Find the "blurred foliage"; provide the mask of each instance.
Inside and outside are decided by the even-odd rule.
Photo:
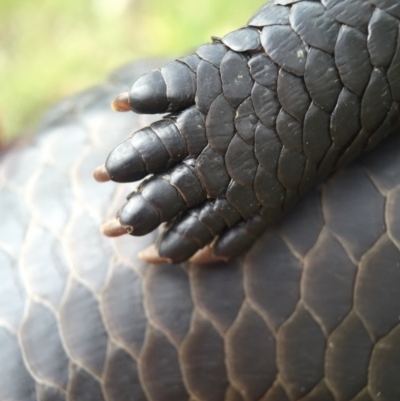
[[[43,111],[60,98],[99,82],[112,70],[134,59],[162,55],[178,55],[188,53],[201,44],[209,41],[211,35],[220,36],[245,24],[252,12],[262,4],[261,0],[73,0],[0,0],[0,137],[10,138],[37,119]]]

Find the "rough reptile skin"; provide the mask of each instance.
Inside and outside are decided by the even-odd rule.
[[[181,263],[209,243],[213,243],[214,253],[225,258],[235,256],[249,247],[268,225],[277,221],[307,192],[337,169],[347,165],[365,149],[371,149],[390,133],[399,118],[400,80],[399,2],[395,0],[382,1],[358,0],[287,1],[276,0],[263,6],[250,20],[247,26],[199,48],[195,54],[180,59],[146,74],[134,83],[129,93],[129,106],[139,113],[172,112],[167,118],[135,133],[112,151],[106,162],[108,173],[115,182],[130,182],[139,180],[150,174],[156,174],[141,184],[118,213],[119,222],[134,236],[146,235],[164,222],[169,223],[158,241],[159,256]]]
[[[279,224],[268,229],[246,256],[230,263],[206,267],[187,265],[148,266],[136,258],[137,252],[154,241],[154,234],[136,238],[126,237],[110,240],[102,237],[97,228],[106,216],[111,216],[130,188],[94,183],[91,171],[105,158],[108,148],[114,146],[135,129],[149,123],[148,118],[130,114],[118,115],[109,110],[110,99],[133,79],[155,65],[144,64],[129,66],[113,75],[108,83],[62,102],[45,118],[33,143],[28,147],[11,150],[1,157],[0,168],[0,360],[0,401],[143,401],[290,401],[295,400],[318,401],[343,400],[366,401],[398,401],[400,397],[400,230],[400,135],[393,135],[379,147],[311,193]]]

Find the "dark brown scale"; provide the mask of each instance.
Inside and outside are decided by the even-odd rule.
[[[250,72],[254,80],[261,85],[263,85],[272,90],[276,92],[277,86],[278,67],[270,58],[264,54],[259,54],[250,58],[248,63],[250,68]]]
[[[117,216],[121,224],[121,225],[129,227],[129,233],[139,236],[147,234],[157,228],[160,223],[160,216],[156,207],[154,206],[139,193],[131,195],[126,204],[122,207]],[[136,212],[140,209],[140,213]]]
[[[273,5],[271,1],[270,3],[264,6],[258,10],[250,20],[248,24],[249,26],[262,27],[272,25],[289,25],[289,8],[285,7]]]
[[[187,159],[186,161],[172,170],[169,175],[169,180],[174,187],[178,190],[184,200],[186,204],[189,208],[197,205],[204,200],[206,195],[199,180],[196,175],[194,170],[195,164],[195,159]]]
[[[366,33],[368,28],[368,24],[372,15],[373,9],[372,1],[356,0],[320,0],[325,7],[334,17],[338,22],[354,27]]]
[[[239,30],[231,32],[223,38],[222,37],[222,42],[233,51],[238,52],[254,51],[260,48],[261,45],[260,40],[259,31],[255,29],[248,28],[244,28]]]
[[[131,139],[132,144],[134,147],[140,154],[146,167],[147,174],[160,172],[166,169],[169,162],[170,156],[164,144],[157,135],[151,128],[144,128],[133,135]]]
[[[196,164],[196,174],[200,179],[209,197],[214,198],[222,197],[225,193],[227,187],[230,181],[230,178],[226,169],[223,157],[208,146],[197,159]]]
[[[215,151],[222,155],[224,155],[234,135],[234,124],[235,110],[229,103],[225,96],[220,95],[211,105],[206,121],[206,130],[208,142]]]
[[[241,217],[238,211],[233,207],[230,204],[226,199],[217,199],[214,206],[214,211],[222,218],[223,218],[227,226],[230,227],[234,226],[241,218]]]
[[[311,46],[322,50],[329,53],[333,53],[340,27],[340,25],[325,8],[322,4],[315,2],[305,1],[293,5],[290,15],[290,23],[294,30],[302,39],[306,43]]]
[[[329,113],[333,111],[337,103],[339,95],[343,86],[340,79],[338,71],[335,64],[335,60],[333,56],[323,51],[316,49],[310,49],[307,60],[304,80],[308,91],[315,104]]]
[[[214,211],[215,202],[208,202],[199,208],[198,217],[200,222],[208,228],[213,234],[215,236],[219,235],[226,226],[226,223],[224,219],[216,213],[215,209]]]
[[[194,72],[184,64],[177,62],[173,62],[162,68],[161,72],[166,84],[166,94],[169,105],[166,111],[171,112],[181,110],[194,104],[196,89],[196,81]]]
[[[361,97],[369,81],[372,70],[372,67],[367,47],[367,36],[363,34],[357,29],[346,26],[342,26],[336,43],[335,52],[335,58],[341,79],[344,85],[356,94]]]
[[[148,174],[145,164],[141,155],[133,145],[131,140],[129,139],[119,145],[111,152],[106,161],[105,165],[111,179],[116,182],[130,182],[139,180]]]
[[[235,128],[238,133],[245,142],[251,145],[255,144],[254,143],[254,137],[256,128],[259,121],[258,117],[255,114],[255,112],[251,98],[249,96],[237,109],[235,119]]]
[[[213,233],[204,225],[200,221],[196,212],[192,211],[186,215],[180,220],[174,224],[174,230],[182,236],[182,237],[187,238],[192,240],[198,244],[198,249],[202,248],[211,241],[214,237]]]
[[[353,141],[350,146],[347,147],[343,154],[340,158],[337,164],[338,169],[348,166],[351,162],[353,160],[360,154],[365,147],[368,140],[369,135],[365,130],[361,130],[361,131],[356,137]]]
[[[207,145],[205,121],[205,117],[197,108],[193,107],[181,112],[176,119],[176,124],[179,130],[183,136],[186,142],[187,150],[189,155],[195,157],[199,155]]]
[[[386,68],[390,65],[396,50],[398,31],[399,29],[397,20],[389,14],[379,9],[375,9],[375,10],[369,23],[368,32],[368,49],[372,64],[376,67],[381,67]]]
[[[235,181],[241,185],[249,189],[253,188],[255,174],[258,166],[258,162],[255,157],[254,152],[254,147],[244,142],[239,135],[235,135],[229,146],[225,156],[225,163],[229,176]]]
[[[180,58],[178,60],[184,63],[195,73],[197,72],[197,69],[201,61],[200,57],[196,54],[193,54],[188,56]]]
[[[151,114],[161,113],[167,111],[169,107],[167,96],[167,89],[164,77],[159,70],[155,70],[144,75],[134,83],[129,93],[129,102],[132,108],[132,110],[138,113],[153,113]]]
[[[303,176],[304,167],[306,158],[301,153],[288,149],[284,146],[281,152],[278,164],[278,178],[285,188],[295,190],[299,185]]]
[[[255,83],[253,89],[251,93],[251,97],[255,112],[256,115],[265,126],[272,128],[275,126],[275,122],[280,108],[276,92],[273,91],[262,85]]]
[[[197,81],[196,104],[197,108],[204,114],[207,114],[209,110],[211,105],[217,97],[222,94],[222,85],[220,73],[218,69],[210,63],[205,61],[201,61],[198,67],[197,72]]]
[[[255,239],[258,238],[267,226],[266,222],[259,216],[254,216],[246,222],[241,222],[234,228],[228,231],[218,239],[214,247],[214,252],[216,256],[227,259],[232,257],[230,255],[238,256],[251,247]]]
[[[302,139],[302,127],[300,123],[283,110],[281,110],[277,118],[276,125],[276,129],[280,139],[283,144],[287,148],[298,152],[302,152],[303,148]]]
[[[367,150],[369,150],[376,146],[381,141],[389,135],[390,135],[392,131],[394,126],[398,123],[400,107],[399,103],[393,102],[392,106],[387,115],[384,121],[378,129],[369,137],[368,142],[365,148]]]
[[[237,108],[251,93],[253,85],[253,81],[251,77],[246,57],[235,52],[229,51],[222,60],[220,69],[224,98],[230,103],[232,107]]]
[[[282,184],[277,177],[276,173],[267,170],[260,166],[257,171],[254,186],[258,201],[265,207],[269,207],[280,210],[284,199],[285,193],[285,189]]]
[[[159,255],[172,261],[181,262],[186,260],[190,258],[199,248],[198,243],[194,240],[183,236],[178,233],[175,228],[166,231],[160,238],[160,242],[157,247]]]
[[[374,69],[371,75],[371,78],[361,102],[361,124],[364,129],[369,132],[373,132],[378,128],[385,118],[391,106],[392,102],[390,88],[383,72],[379,70]]]
[[[400,72],[400,26],[397,41],[397,45],[395,54],[389,68],[387,72],[387,77],[391,90],[392,95],[392,99],[397,102],[400,102],[400,80],[398,79]]]
[[[255,137],[255,155],[259,163],[265,168],[272,172],[276,172],[278,163],[279,156],[282,148],[282,144],[277,134],[272,130],[266,127],[261,123],[259,123],[256,130]]]
[[[167,167],[169,167],[184,159],[188,154],[185,141],[182,135],[176,126],[172,121],[168,120],[163,120],[153,124],[150,126],[152,130],[162,142],[169,155],[169,160],[167,163]]]
[[[335,147],[340,150],[345,149],[355,137],[361,129],[360,118],[361,107],[360,100],[354,93],[345,88],[344,88],[339,96],[337,106],[331,116],[331,127],[330,125],[331,138]]]
[[[282,68],[298,76],[303,76],[304,74],[306,59],[308,50],[298,35],[294,32],[292,28],[288,26],[266,26],[261,33],[261,42],[266,53],[270,58]]]
[[[303,147],[306,157],[317,164],[319,164],[327,152],[332,143],[330,135],[330,115],[321,109],[313,103],[312,103],[304,119],[303,140]]]
[[[160,215],[160,223],[168,221],[175,217],[186,208],[186,206],[182,197],[175,187],[170,184],[167,180],[159,177],[155,177],[144,183],[139,189],[141,195],[157,209]]]
[[[230,204],[237,210],[238,210],[242,218],[246,220],[257,213],[259,209],[259,203],[257,199],[253,189],[246,188],[238,183],[233,181],[232,180],[226,192],[226,197]]]
[[[300,122],[302,122],[311,102],[311,100],[303,80],[296,76],[281,69],[279,72],[277,84],[277,94],[281,107]]]
[[[215,66],[215,67],[219,68],[222,61],[222,60],[228,51],[228,49],[222,44],[214,43],[216,44],[210,44],[204,45],[198,48],[197,51],[197,55],[204,60],[209,62]]]
[[[375,5],[376,7],[381,8],[390,14],[398,18],[400,18],[400,3],[399,5],[396,1],[388,0],[371,0],[371,3]]]

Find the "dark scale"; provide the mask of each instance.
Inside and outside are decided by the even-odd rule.
[[[230,50],[225,56],[221,63],[220,70],[222,82],[224,98],[236,109],[251,93],[253,85],[253,81],[250,74],[248,63],[248,59],[244,56]]]
[[[234,51],[239,52],[254,51],[260,48],[261,44],[260,45],[260,40],[259,31],[255,29],[249,28],[245,28],[233,32],[225,36],[222,41],[225,45]]]
[[[340,30],[335,50],[335,58],[341,79],[343,84],[359,96],[362,96],[365,89],[369,81],[372,68],[367,46],[367,36],[362,33],[358,30],[354,28],[346,26],[342,26],[341,30]]]
[[[362,0],[321,0],[322,3],[326,8],[334,17],[337,21],[346,25],[354,27],[366,33],[367,33],[368,24],[371,18],[374,9],[372,4],[373,2]]]
[[[246,188],[238,183],[233,181],[231,181],[226,193],[226,197],[230,204],[237,210],[238,210],[243,219],[247,219],[256,214],[259,208],[259,203],[257,199],[253,189]]]
[[[293,5],[290,16],[290,22],[295,32],[300,36],[303,41],[311,46],[325,51],[331,53],[333,53],[340,27],[340,23],[336,22],[331,13],[327,11],[323,5],[318,2],[305,1]]]
[[[257,83],[255,83],[252,90],[251,97],[255,112],[255,114],[260,120],[263,124],[272,129],[274,128],[277,116],[280,110],[280,106],[278,100],[277,93],[274,91]]]
[[[200,179],[209,197],[212,198],[223,197],[223,196],[230,181],[230,178],[226,168],[223,156],[214,151],[210,146],[207,146],[200,156],[198,158],[196,162],[196,174]]]
[[[399,75],[400,67],[400,36],[398,36],[396,51],[393,58],[389,68],[387,72],[387,77],[390,87],[391,87],[392,99],[397,102],[400,102],[400,80],[398,79]],[[400,35],[400,26],[399,31],[398,35]]]
[[[282,109],[279,114],[277,118],[276,125],[276,129],[278,134],[281,141],[287,148],[298,152],[302,152],[303,148],[302,139],[302,125],[295,119],[287,113]]]
[[[311,102],[311,98],[307,90],[303,79],[292,74],[282,69],[279,72],[277,84],[277,95],[281,107],[300,122],[302,122]]]
[[[253,188],[255,174],[257,169],[258,165],[254,152],[254,146],[247,144],[239,135],[235,135],[228,148],[225,158],[225,162],[229,176],[234,180],[243,186],[249,189]]]
[[[341,150],[348,146],[361,129],[360,118],[360,112],[361,106],[359,97],[346,88],[344,88],[339,96],[337,106],[331,116],[331,125],[330,129],[332,141],[337,149]]]
[[[255,14],[250,20],[249,23],[250,26],[261,27],[272,25],[289,25],[289,14],[290,10],[288,7],[284,7],[277,5],[273,5],[271,1],[270,3],[268,3],[258,11]]]
[[[237,132],[246,143],[253,145],[254,141],[255,130],[259,121],[258,117],[256,116],[253,104],[251,97],[249,97],[237,108],[235,120],[235,128]]]
[[[361,103],[361,124],[364,129],[369,132],[373,132],[378,128],[385,118],[389,111],[392,103],[390,88],[384,73],[380,70],[375,69],[371,75],[370,81],[367,87]]]
[[[269,57],[264,54],[258,54],[253,56],[249,61],[250,72],[252,76],[253,80],[260,84],[265,86],[274,91],[276,91],[277,83],[278,67]]]
[[[165,222],[167,226],[157,242],[159,256],[173,262],[183,261],[208,244],[212,244],[215,255],[228,259],[239,254],[250,246],[267,225],[276,221],[297,202],[299,198],[338,168],[347,165],[363,151],[376,145],[389,134],[399,118],[400,74],[399,5],[391,0],[315,0],[311,1],[275,0],[261,8],[251,19],[248,25],[198,48],[195,54],[180,59],[145,75],[134,83],[122,106],[141,113],[172,113],[161,121],[139,131],[112,152],[105,164],[111,180],[122,182],[137,181],[152,173],[129,198],[118,214],[119,222],[133,235],[144,235]]]
[[[200,57],[196,54],[194,54],[189,56],[188,56],[178,59],[179,61],[184,63],[195,73],[196,73],[198,66],[201,61]]]
[[[369,32],[367,45],[371,61],[374,66],[379,68],[380,67],[387,68],[390,64],[393,58],[396,49],[398,33],[398,20],[386,12],[379,9],[376,9],[369,23],[368,33]]]
[[[234,135],[234,124],[235,110],[227,100],[224,95],[220,95],[213,103],[210,108],[206,121],[206,128],[207,138],[210,145],[217,153],[224,155]]]
[[[204,45],[197,49],[197,55],[202,59],[209,62],[218,68],[219,68],[222,61],[228,50],[223,44],[207,44],[209,45]]]
[[[303,149],[305,154],[308,159],[316,163],[320,163],[327,152],[332,143],[330,135],[330,115],[319,107],[312,103],[304,119],[303,132]]]
[[[400,5],[398,2],[391,0],[371,0],[371,3],[375,5],[375,6],[384,10],[389,13],[398,18],[400,18]]]
[[[158,135],[150,128],[145,128],[135,133],[132,137],[131,141],[133,145],[138,151],[143,160],[146,167],[147,174],[152,173],[157,173],[163,171],[167,167],[168,163],[170,157],[167,150]]]
[[[340,79],[338,70],[336,66],[334,57],[330,54],[320,50],[312,48],[309,52],[307,59],[306,68],[304,78],[307,90],[316,105],[329,113],[333,111],[337,103],[337,100],[343,86]]]
[[[290,26],[266,26],[261,33],[261,41],[266,53],[273,61],[286,70],[296,75],[300,76],[304,75],[305,65],[308,48],[297,34],[293,30]]]
[[[197,90],[195,99],[197,108],[203,113],[207,114],[209,110],[211,105],[217,97],[222,94],[222,85],[220,73],[218,69],[212,64],[206,61],[201,61],[198,67],[197,72]]]

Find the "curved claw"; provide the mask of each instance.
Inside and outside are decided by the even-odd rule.
[[[132,109],[129,100],[129,92],[124,92],[120,94],[112,101],[111,106],[114,111],[121,112],[131,111]]]
[[[103,235],[110,237],[118,237],[129,233],[129,228],[122,225],[121,224],[119,220],[115,218],[105,223],[101,226],[101,231]]]
[[[94,179],[99,182],[107,182],[111,180],[111,178],[107,170],[105,165],[104,164],[99,166],[94,170],[93,175]]]
[[[172,260],[171,260],[167,258],[160,257],[160,256],[157,249],[155,245],[152,245],[140,252],[138,255],[139,258],[148,263],[158,265],[166,263],[172,263]]]

